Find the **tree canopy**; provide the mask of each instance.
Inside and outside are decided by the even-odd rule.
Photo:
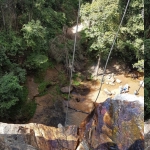
[[[150,22],[149,24],[150,16],[150,12],[149,8],[150,6],[150,2],[147,0],[145,0],[144,5],[145,3],[144,8],[144,28],[145,26],[144,33],[145,33],[144,36],[144,55],[145,53],[144,57],[145,65],[146,66],[144,70],[145,72],[144,71],[145,80],[144,78],[145,83],[144,94],[144,104],[145,106],[144,111],[145,119],[149,119],[150,117],[150,91],[149,93],[150,87],[150,71],[149,73],[150,67],[150,57],[149,59],[150,51]]]
[[[95,55],[101,54],[103,59],[106,59],[106,57],[109,51],[112,44],[112,42],[117,31],[118,27],[123,15],[127,2],[127,0],[126,1],[112,0],[96,0],[91,3],[87,3],[83,5],[82,4],[81,14],[81,18],[85,25],[84,35],[87,40],[88,38],[89,50],[91,51],[95,51]],[[136,0],[130,2],[122,25],[116,42],[112,56],[118,56],[127,63],[129,62],[136,63],[144,58],[144,44],[143,40],[144,30],[144,20],[142,16],[142,12],[144,7],[144,4],[142,0]]]

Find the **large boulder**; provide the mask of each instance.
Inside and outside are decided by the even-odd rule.
[[[80,149],[87,150],[86,146],[88,149],[99,150],[144,150],[144,141],[143,143],[144,135],[144,99],[142,98],[137,97],[134,95],[126,94],[122,94],[120,95],[119,95],[113,99],[107,99],[105,102],[98,104],[91,114],[90,114],[80,126],[80,143],[82,143],[83,144],[79,144]]]
[[[144,127],[144,138],[145,146],[145,150],[150,150],[150,120],[149,120],[145,122]]]
[[[62,87],[61,90],[62,93],[69,93],[70,90],[70,93],[73,89],[73,86],[68,87],[70,86],[65,86],[67,87]]]
[[[64,150],[69,149],[74,150],[76,147],[78,138],[77,133],[77,127],[75,126],[69,126],[62,129],[59,126],[59,128],[44,126],[46,125],[37,124],[33,124],[33,123],[22,125],[24,124],[12,124],[0,123],[0,150]]]

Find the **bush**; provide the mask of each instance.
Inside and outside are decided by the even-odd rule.
[[[39,84],[38,89],[40,96],[46,94],[46,89],[49,84],[50,86],[50,82],[43,82]]]
[[[16,76],[15,77],[13,73],[8,73],[10,74],[7,74],[0,78],[0,115],[1,117],[5,117],[6,112],[8,112],[12,106],[16,105],[16,104],[19,100],[19,94],[22,90],[22,88],[19,84],[19,80]]]
[[[27,102],[23,107],[21,111],[21,115],[20,118],[23,118],[22,121],[26,121],[25,122],[29,120],[34,116],[36,109],[37,103],[36,105],[35,101],[29,101],[31,102]]]
[[[137,63],[133,64],[133,68],[138,68],[136,69],[140,72],[144,72],[144,60],[139,60]]]
[[[29,70],[33,70],[42,69],[44,65],[48,62],[48,57],[44,55],[40,54],[32,53],[27,59],[27,60],[25,64],[26,66]]]
[[[19,97],[19,101],[15,104],[17,105],[12,106],[12,108],[11,108],[9,113],[8,114],[8,119],[6,121],[9,119],[10,120],[14,122],[16,121],[20,121],[18,122],[21,123],[19,122],[24,123],[26,122],[32,118],[36,110],[36,107],[37,105],[34,100],[30,101],[27,101],[28,91],[27,87],[23,87],[22,93],[21,91],[18,96]]]
[[[32,21],[27,23],[29,24],[24,24],[22,29],[23,33],[23,38],[25,39],[27,46],[27,47],[31,47],[33,51],[40,52],[41,50],[45,50],[47,45],[46,42],[47,42],[46,39],[46,28],[45,28],[42,26],[40,21],[38,19],[37,21],[31,20]]]

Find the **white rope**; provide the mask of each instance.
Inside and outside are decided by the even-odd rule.
[[[138,90],[136,90],[134,94],[137,95],[144,82],[144,79],[141,84],[140,82],[140,88],[139,86]]]
[[[99,96],[101,90],[104,77],[107,65],[112,51],[116,41],[119,31],[123,21],[125,15],[129,4],[130,0],[128,0],[124,13],[121,20],[120,24],[118,28],[118,30],[114,38],[113,43],[108,56],[105,66],[103,73],[103,76],[102,77],[100,86],[99,91],[97,97],[95,101],[96,102]]]
[[[74,43],[73,56],[71,64],[71,66],[70,70],[71,68],[70,72],[71,70],[70,75],[70,79],[69,92],[68,96],[67,107],[65,121],[65,127],[67,125],[68,113],[68,104],[70,97],[70,91],[71,87],[72,77],[73,67],[75,54],[76,48],[77,35],[78,29],[78,25],[80,13],[80,2],[81,4],[80,0],[79,1],[78,15],[77,18],[77,23],[75,35]]]

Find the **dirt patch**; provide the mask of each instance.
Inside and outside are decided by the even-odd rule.
[[[31,100],[36,96],[39,94],[38,89],[38,84],[34,82],[34,78],[30,76],[28,76],[27,79],[27,84],[26,84],[29,92],[28,95],[28,99]]]
[[[49,68],[46,72],[44,79],[44,81],[53,81],[53,82],[58,80],[58,74],[59,72],[54,68],[49,69],[51,68]]]

